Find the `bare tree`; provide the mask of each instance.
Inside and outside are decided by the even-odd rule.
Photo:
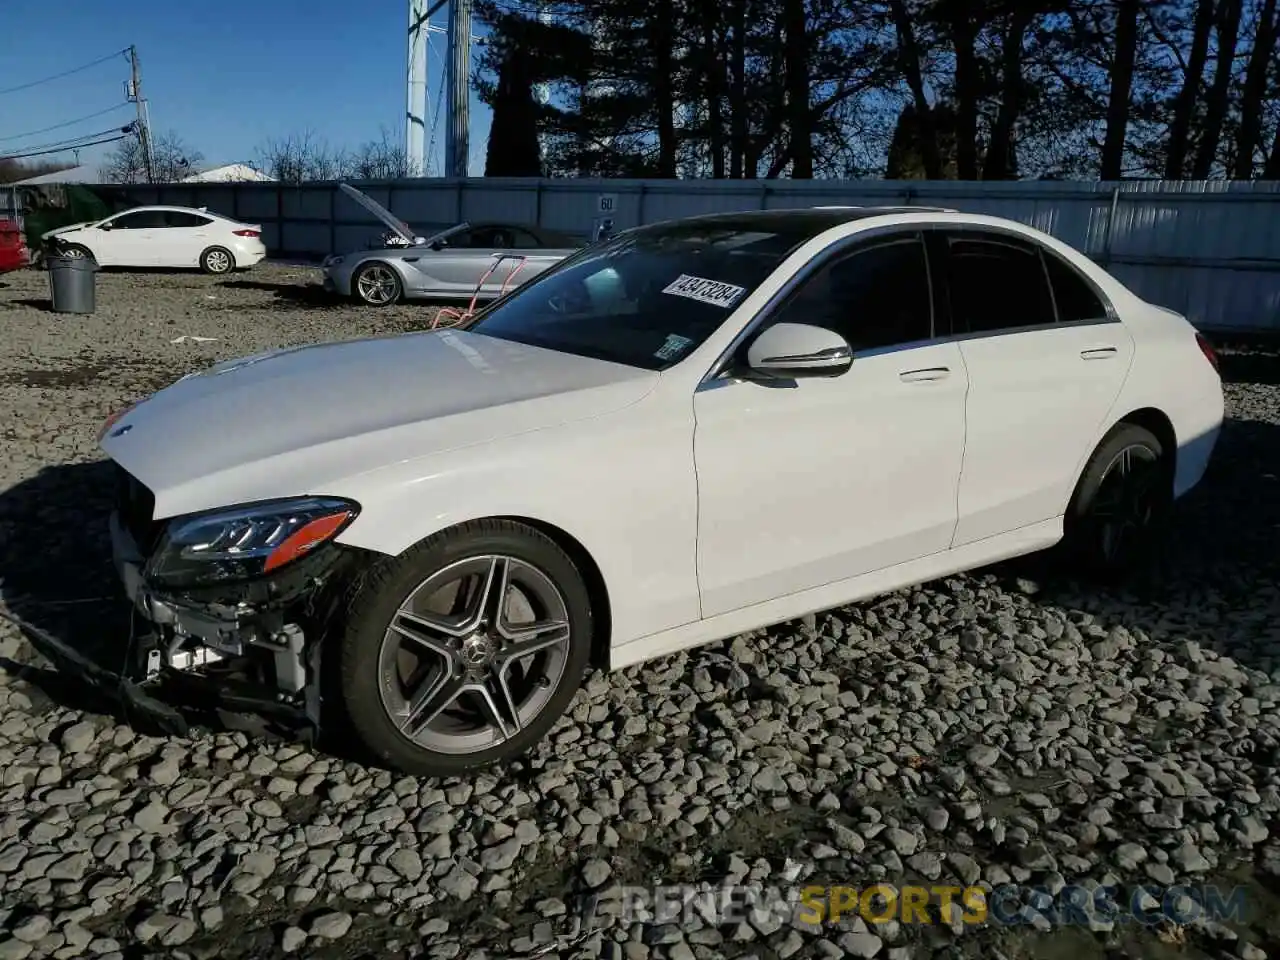
[[[257,151],[258,164],[263,171],[278,181],[289,183],[337,179],[346,174],[343,165],[345,159],[341,152],[335,150],[324,140],[309,130],[269,140]]]
[[[153,182],[162,183],[178,181],[197,171],[204,160],[203,154],[186,144],[176,132],[171,130],[152,138]],[[120,141],[108,155],[98,174],[104,183],[141,183],[147,181],[147,168],[144,150],[138,137],[132,136]]]
[[[365,142],[352,153],[343,155],[339,165],[344,175],[363,180],[386,180],[408,178],[411,174],[404,145],[384,126],[380,130],[378,139]]]
[[[386,127],[380,129],[379,137],[364,143],[352,150],[332,146],[309,130],[270,140],[257,150],[258,165],[267,174],[284,183],[327,181],[348,178],[366,180],[397,179],[411,176],[405,148]]]

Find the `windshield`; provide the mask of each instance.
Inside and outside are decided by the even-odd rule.
[[[726,319],[734,307],[760,285],[798,244],[809,238],[811,232],[770,231],[688,223],[641,228],[588,248],[522,287],[484,313],[469,330],[492,337],[658,371],[674,365],[702,344]]]

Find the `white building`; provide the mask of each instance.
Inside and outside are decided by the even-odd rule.
[[[180,182],[185,183],[228,182],[273,182],[275,179],[246,164],[240,163],[234,163],[203,171],[183,178]]]

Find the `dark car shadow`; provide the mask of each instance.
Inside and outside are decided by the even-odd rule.
[[[7,302],[2,305],[11,309],[20,307],[34,309],[44,312],[52,312],[53,308],[51,298],[20,298]]]
[[[1225,383],[1240,384],[1249,383],[1261,385],[1280,385],[1280,359],[1274,351],[1252,350],[1219,355],[1221,377]]]
[[[116,670],[130,629],[128,610],[112,571],[105,519],[111,509],[113,478],[107,462],[52,466],[0,494],[0,528],[4,529],[4,549],[0,553],[0,594],[9,612],[21,620],[19,627],[29,646],[0,661],[0,669],[21,675],[58,704],[83,708],[89,703],[106,712],[118,713],[94,688],[69,673],[30,665],[32,650],[39,650],[41,632],[66,642],[89,659]]]
[[[344,305],[343,300],[337,295],[328,291],[319,283],[294,284],[252,280],[230,280],[221,282],[219,286],[229,289],[266,292],[273,293],[277,301],[292,306],[330,309]]]

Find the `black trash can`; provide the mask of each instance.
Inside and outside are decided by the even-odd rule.
[[[98,267],[93,259],[86,257],[72,257],[56,254],[52,254],[46,257],[49,274],[50,292],[53,311],[58,313],[93,314],[96,308],[96,274]]]

